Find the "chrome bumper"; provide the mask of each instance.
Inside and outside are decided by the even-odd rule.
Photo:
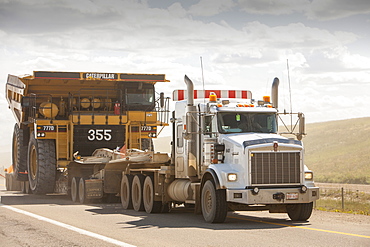
[[[319,199],[319,187],[307,187],[307,192],[302,192],[300,188],[261,188],[257,193],[251,189],[238,190],[228,189],[226,191],[227,201],[232,202],[251,205],[256,204],[284,204],[307,203],[312,202]]]

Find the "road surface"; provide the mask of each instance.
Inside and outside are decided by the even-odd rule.
[[[191,210],[183,208],[177,208],[166,214],[149,214],[122,209],[120,204],[107,204],[103,203],[84,205],[71,202],[66,196],[56,194],[43,196],[27,195],[16,192],[5,191],[4,179],[0,177],[0,194],[1,198],[0,211],[0,246],[144,246],[234,246],[334,246],[370,246],[370,216],[345,214],[329,212],[315,211],[308,222],[291,222],[286,214],[270,214],[266,212],[230,212],[227,217],[226,222],[222,224],[211,224],[205,223],[201,215],[195,215]]]

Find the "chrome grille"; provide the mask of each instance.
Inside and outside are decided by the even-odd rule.
[[[295,184],[300,183],[300,152],[271,152],[267,153],[252,153],[251,158],[251,175],[252,185],[256,185],[285,184]]]

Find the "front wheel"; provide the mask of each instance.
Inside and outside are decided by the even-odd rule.
[[[202,213],[204,218],[206,222],[213,223],[221,223],[225,221],[227,213],[226,191],[222,189],[223,190],[216,190],[214,183],[210,180],[207,180],[204,185],[202,189],[201,196],[201,201]]]
[[[42,194],[53,193],[54,191],[56,179],[56,153],[55,144],[54,140],[39,140],[35,138],[34,134],[32,132],[28,148],[28,175],[31,189],[33,194]]]
[[[17,181],[28,181],[27,170],[27,142],[24,141],[25,137],[25,134],[23,129],[19,128],[18,124],[15,124],[13,136],[12,154],[13,154],[13,168],[14,170],[13,175]]]
[[[288,215],[292,221],[305,221],[310,218],[313,208],[313,202],[309,203],[295,204],[287,205],[287,211]]]

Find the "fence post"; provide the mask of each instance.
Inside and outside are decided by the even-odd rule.
[[[344,189],[342,186],[341,190],[342,204],[342,210],[344,210]]]

